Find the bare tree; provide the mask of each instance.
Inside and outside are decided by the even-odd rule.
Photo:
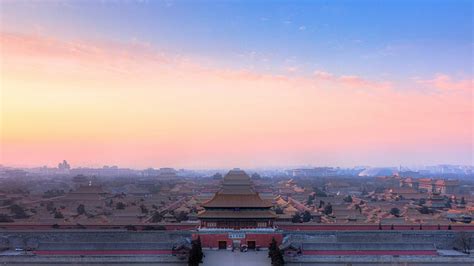
[[[471,249],[472,249],[472,239],[473,235],[474,234],[463,231],[458,233],[457,234],[454,243],[454,245],[455,249],[460,250],[464,253],[469,254]]]

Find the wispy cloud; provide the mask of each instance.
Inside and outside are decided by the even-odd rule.
[[[286,68],[286,71],[289,73],[294,73],[298,72],[299,68],[296,66],[290,66]]]
[[[224,70],[205,68],[201,62],[178,55],[168,54],[156,51],[150,43],[133,37],[128,43],[121,43],[74,41],[62,41],[51,37],[40,35],[29,35],[1,32],[0,37],[4,59],[9,63],[14,56],[16,64],[44,64],[60,66],[59,71],[66,71],[70,70],[77,71],[86,71],[89,66],[120,73],[150,73],[153,69],[146,66],[153,64],[168,68],[185,67],[190,71],[194,69],[198,72],[203,71],[214,72],[219,71],[226,73],[221,76],[237,76],[241,78],[253,80],[260,78],[268,78],[275,75],[254,72],[250,73],[246,70],[243,75],[241,70]],[[378,81],[352,74],[336,74],[323,70],[316,70],[311,77],[299,76],[298,80],[303,80],[307,83],[328,82],[333,85],[348,88],[368,89],[372,90],[387,89],[393,89],[395,85],[390,80]],[[446,74],[437,74],[431,79],[416,79],[414,84],[427,88],[445,91],[471,91],[473,86],[473,79],[464,79],[456,80]],[[285,68],[286,72],[293,74],[298,73],[301,69],[295,65],[295,59],[291,58],[286,60],[289,66]],[[255,50],[237,56],[253,60],[262,57]],[[236,75],[228,75],[234,71]],[[292,76],[289,80],[296,77]],[[276,79],[281,80],[280,76]]]
[[[317,79],[328,80],[332,80],[334,76],[334,75],[328,72],[320,70],[316,70],[315,72],[314,70],[314,75]]]
[[[434,78],[430,79],[415,79],[416,83],[429,88],[433,88],[437,89],[442,92],[451,92],[455,91],[468,92],[472,92],[473,90],[474,79],[465,79],[455,80],[450,76],[446,74],[437,74]]]
[[[314,73],[314,77],[318,80],[330,82],[336,85],[341,85],[345,87],[352,88],[358,88],[371,89],[369,90],[376,89],[374,90],[383,89],[392,89],[392,84],[388,81],[380,82],[371,80],[354,75],[344,75],[338,76],[328,72],[320,70],[316,70]]]

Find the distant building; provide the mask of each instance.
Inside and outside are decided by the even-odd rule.
[[[442,196],[441,196],[440,192],[432,192],[428,200],[425,205],[425,206],[436,209],[441,209],[446,208],[446,201],[444,197]]]
[[[437,180],[435,183],[435,189],[441,193],[442,194],[455,194],[459,192],[459,181],[457,180]]]
[[[132,169],[124,168],[118,168],[118,166],[104,166],[101,168],[75,168],[70,170],[70,174],[75,175],[95,176],[120,177],[126,176],[127,177],[138,177],[140,176],[140,172]]]
[[[90,181],[88,185],[80,185],[77,189],[70,192],[65,195],[61,200],[61,202],[67,205],[70,205],[75,207],[81,204],[85,205],[86,209],[95,209],[98,207],[105,207],[105,200],[109,194],[109,193],[103,190],[101,186],[92,185]]]
[[[77,175],[72,178],[72,182],[74,183],[75,187],[85,186],[89,184],[90,178],[87,177],[83,175]]]
[[[142,176],[147,177],[155,177],[159,175],[159,171],[152,168],[149,168],[142,171]]]
[[[412,188],[417,189],[419,188],[419,184],[418,180],[411,177],[407,177],[409,178],[401,179],[400,182],[400,187],[408,187]]]
[[[287,170],[286,172],[288,176],[293,177],[305,177],[324,176],[336,176],[338,173],[338,169],[336,169],[332,167],[317,167],[315,168],[304,168]]]
[[[164,180],[169,180],[176,179],[177,175],[177,171],[175,169],[171,168],[160,168],[158,171],[158,178]]]
[[[420,178],[419,180],[418,178],[419,188],[419,189],[424,190],[428,192],[432,192],[436,190],[435,189],[433,179],[429,178]]]
[[[394,168],[385,168],[375,167],[373,168],[369,168],[364,170],[358,174],[359,176],[364,177],[368,177],[387,176],[392,176],[397,173],[396,169]]]
[[[400,170],[398,173],[399,176],[402,177],[420,177],[420,173],[416,171],[412,171],[408,170],[402,171]]]
[[[459,180],[445,179],[420,178],[418,181],[419,185],[418,186],[419,189],[424,190],[428,192],[438,192],[442,194],[455,194],[459,192]]]
[[[58,169],[64,171],[68,171],[72,168],[71,167],[66,160],[62,160],[64,161],[58,164]]]

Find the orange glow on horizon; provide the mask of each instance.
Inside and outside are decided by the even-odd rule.
[[[414,149],[428,155],[434,151],[434,145],[448,151],[450,147],[473,146],[472,120],[473,116],[472,80],[455,80],[441,73],[430,80],[410,82],[411,89],[398,90],[399,82],[387,80],[373,80],[352,75],[338,75],[320,70],[309,76],[282,76],[245,70],[220,69],[212,66],[203,66],[198,60],[159,53],[146,46],[88,42],[67,42],[47,36],[24,35],[4,32],[0,36],[2,61],[2,80],[1,163],[9,165],[35,165],[52,164],[63,159],[82,165],[93,165],[100,163],[139,167],[167,165],[197,167],[274,165],[323,161],[330,164],[344,157],[355,164],[360,163],[372,153],[409,152]]]

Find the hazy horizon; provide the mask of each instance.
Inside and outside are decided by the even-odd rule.
[[[318,2],[208,2],[176,1],[108,1],[102,2],[36,1],[28,2],[2,1],[1,35],[1,165],[52,166],[65,159],[73,165],[95,166],[114,165],[136,168],[167,166],[182,168],[284,167],[292,165],[377,166],[456,164],[473,165],[474,144],[472,1],[443,2],[403,1]]]
[[[98,163],[86,165],[78,165],[66,160],[72,169],[87,168],[94,168],[98,169],[106,167],[117,167],[121,169],[144,170],[149,169],[172,168],[177,170],[182,169],[186,170],[207,171],[227,171],[232,169],[253,170],[280,170],[299,169],[322,168],[326,167],[331,168],[351,169],[360,168],[392,168],[399,169],[400,167],[404,170],[418,170],[438,166],[451,166],[470,167],[474,167],[474,165],[452,164],[445,163],[425,165],[417,165],[413,164],[409,165],[398,165],[394,164],[390,165],[370,165],[366,164],[354,165],[329,165],[307,164],[266,165],[254,166],[241,166],[237,165],[229,166],[216,166],[212,167],[200,166],[189,167],[180,165],[151,165],[144,167],[137,167],[130,165],[102,164]],[[8,165],[0,164],[0,166],[6,167],[30,169],[46,167],[51,168],[56,168],[61,161],[56,162],[58,163],[51,162],[43,165],[13,164]]]

